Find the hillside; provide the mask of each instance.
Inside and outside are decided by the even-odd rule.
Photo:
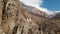
[[[60,24],[59,26],[60,22],[57,20],[60,20],[60,16],[59,19],[55,17],[57,16],[52,17],[54,18],[50,18],[45,12],[41,11],[38,9],[34,7],[24,5],[21,1],[20,3],[19,0],[0,0],[0,34],[60,34]],[[57,15],[57,14],[56,13],[56,15]],[[55,20],[56,20],[56,21],[55,22]]]

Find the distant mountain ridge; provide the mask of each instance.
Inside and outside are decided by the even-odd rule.
[[[45,12],[41,11],[35,7],[25,5],[22,3],[23,8],[27,10],[28,12],[36,14],[43,16],[48,17],[48,16]]]

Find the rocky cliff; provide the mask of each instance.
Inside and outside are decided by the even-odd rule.
[[[57,25],[59,24],[53,19],[55,18],[50,19],[46,13],[41,11],[34,7],[24,5],[21,1],[20,3],[19,0],[0,0],[0,34],[60,34],[60,26],[59,28],[60,25]],[[57,18],[56,20],[58,20]],[[60,24],[60,21],[59,23]]]

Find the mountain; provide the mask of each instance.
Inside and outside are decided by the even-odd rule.
[[[27,6],[21,2],[19,2],[19,0],[8,0],[8,1],[6,1],[4,0],[4,1],[2,1],[0,0],[2,2],[0,3],[1,5],[0,5],[0,8],[1,8],[0,11],[3,13],[0,13],[1,14],[0,22],[2,23],[0,24],[0,34],[55,34],[56,33],[58,34],[59,33],[60,34],[60,25],[58,25],[58,23],[54,20],[54,18],[52,19],[46,13],[36,8],[37,7]],[[2,3],[2,4],[1,3]],[[2,7],[1,7],[2,6]],[[58,19],[57,20],[58,20]]]
[[[28,10],[28,12],[40,15],[46,17],[48,17],[47,13],[44,12],[35,7],[29,6],[26,5],[22,3],[22,5],[24,9]]]
[[[60,12],[58,12],[55,16],[56,18],[60,18]]]

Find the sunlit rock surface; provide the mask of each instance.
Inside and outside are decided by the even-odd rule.
[[[54,18],[49,18],[49,17],[46,13],[41,11],[34,7],[24,5],[21,1],[20,3],[19,0],[0,0],[0,34],[60,34],[60,16],[58,19],[57,16],[52,17]]]

